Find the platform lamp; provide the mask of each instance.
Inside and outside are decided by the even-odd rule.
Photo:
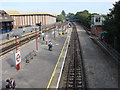
[[[46,45],[48,45],[48,36],[49,30],[48,32],[46,27],[45,25],[46,35]]]
[[[42,31],[42,23],[40,22],[39,26],[39,30]]]
[[[18,49],[18,36],[16,34],[15,38],[16,46],[16,53]]]
[[[61,24],[62,28],[62,34],[63,32],[63,19]]]
[[[41,22],[37,24],[36,24],[39,28],[39,34],[41,34],[42,26]]]
[[[36,51],[38,51],[38,33],[37,29],[35,30],[36,34]]]
[[[15,38],[16,46],[16,54],[18,50],[18,36],[16,34]],[[20,70],[20,63],[19,63],[16,65],[16,69],[19,70]]]
[[[56,27],[56,23],[54,26],[54,39],[56,39],[56,32],[55,34]]]

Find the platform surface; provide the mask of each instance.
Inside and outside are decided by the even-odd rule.
[[[100,47],[91,40],[89,36],[84,29],[80,25],[76,24],[77,29],[79,37],[82,50],[83,55],[83,59],[85,67],[86,77],[87,83],[89,88],[118,88],[118,81],[119,79],[118,80],[119,75],[118,70],[119,69],[118,62],[111,57],[111,56],[104,52],[103,51]]]
[[[35,40],[28,43],[29,44],[23,45],[23,46],[19,48],[21,52],[22,63],[21,64],[21,68],[18,72],[15,67],[11,66],[13,65],[14,55],[15,51],[12,51],[5,55],[1,57],[3,59],[0,59],[0,63],[2,63],[2,85],[4,88],[6,84],[5,80],[8,78],[12,77],[16,80],[16,84],[17,84],[16,88],[46,88],[49,81],[52,73],[53,71],[59,56],[65,41],[67,35],[64,35],[58,36],[54,41],[53,37],[53,33],[52,31],[49,35],[49,40],[52,40],[53,44],[53,51],[48,51],[48,46],[44,43],[47,43],[41,39],[40,41],[39,39],[39,51],[37,52],[37,56],[35,56],[32,58],[34,59],[29,62],[31,63],[25,63],[25,61],[24,57],[34,50],[35,50],[36,42]]]

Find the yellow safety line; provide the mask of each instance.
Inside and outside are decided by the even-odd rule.
[[[48,84],[46,90],[48,90],[48,87],[49,89],[53,78],[55,74],[55,72],[57,68],[59,62],[63,51],[66,43],[67,41],[67,37],[63,47],[59,57],[56,65],[53,72]]]

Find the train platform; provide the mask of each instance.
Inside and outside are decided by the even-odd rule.
[[[16,36],[21,37],[26,34],[34,31],[37,29],[38,31],[39,27],[37,26],[32,26],[30,27],[17,28],[13,28],[13,30],[12,31],[8,33],[0,34],[0,44],[8,41],[13,39],[15,35]],[[45,25],[47,26],[42,26],[43,31],[45,29],[47,29],[52,27],[56,24],[57,26],[59,23],[55,23],[55,24]],[[8,40],[7,34],[9,34],[9,38]],[[26,32],[23,32],[24,31]]]
[[[118,88],[118,81],[119,83],[118,79],[119,77],[118,74],[119,76],[118,70],[119,65],[118,65],[119,63],[115,60],[108,54],[104,52],[101,48],[102,47],[100,47],[90,39],[90,37],[86,32],[83,27],[76,23],[74,24],[76,25],[79,37],[82,51],[84,67],[85,67],[86,81],[88,89],[89,88]]]
[[[3,34],[0,34],[0,44],[11,40],[15,37],[13,36],[17,36],[20,37],[28,33],[30,33],[30,32],[35,30],[35,28],[39,29],[37,28],[39,27],[26,27],[22,28],[17,28],[12,30],[11,32]],[[8,40],[7,34],[9,34],[9,38]],[[25,30],[24,34],[23,31],[23,30]]]
[[[51,32],[48,37],[49,37],[49,41],[50,39],[53,43],[53,50],[51,51],[48,50],[48,46],[45,44],[46,42],[40,39],[38,43],[39,47],[39,49],[37,53],[36,51],[36,56],[33,56],[33,59],[28,63],[25,62],[25,57],[29,55],[31,53],[36,49],[36,41],[34,40],[20,47],[19,48],[19,49],[21,53],[22,62],[21,63],[21,67],[19,71],[17,71],[13,64],[14,56],[15,51],[12,51],[8,53],[1,57],[0,62],[2,65],[2,87],[4,88],[6,84],[5,80],[11,77],[12,77],[16,80],[16,84],[17,84],[16,88],[47,88],[47,86],[51,77],[53,71],[60,55],[61,55],[61,51],[63,47],[67,37],[67,34],[63,35],[57,35],[55,40],[53,37],[52,32]],[[69,29],[68,30],[69,32]]]

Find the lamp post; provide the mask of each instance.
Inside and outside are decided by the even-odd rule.
[[[40,29],[42,35],[42,23],[40,21]]]
[[[16,48],[16,54],[18,51],[18,36],[15,36]],[[20,70],[20,64],[19,62],[16,66],[16,69],[19,70]],[[15,56],[15,58],[16,58],[16,57]]]
[[[18,36],[15,36],[16,48],[16,52],[18,49]]]
[[[55,29],[54,27],[54,39],[56,39],[55,28],[56,30],[56,25],[54,25]]]
[[[36,29],[36,51],[38,51],[38,33]]]
[[[48,45],[48,31],[46,31],[46,45]]]

